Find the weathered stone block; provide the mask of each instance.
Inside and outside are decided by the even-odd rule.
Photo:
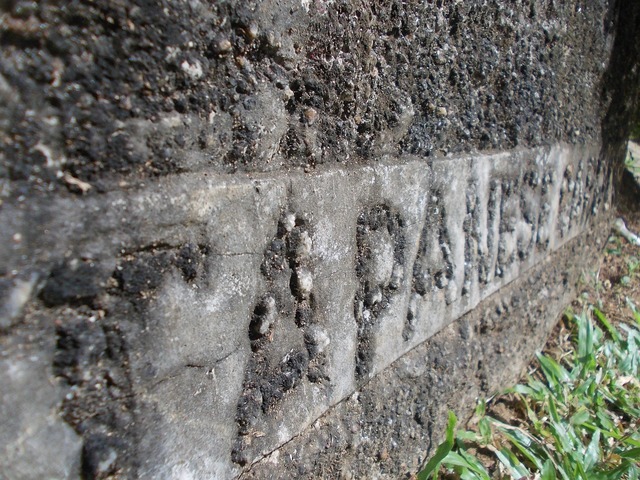
[[[99,2],[0,2],[0,186],[0,408],[6,421],[0,428],[1,471],[10,478],[197,478],[396,477],[417,469],[437,440],[440,417],[449,405],[463,412],[474,398],[513,378],[548,331],[578,276],[591,235],[605,233],[616,180],[616,151],[631,111],[625,93],[636,90],[639,54],[632,37],[640,10],[633,2],[512,2],[496,1],[380,2],[337,1]]]
[[[269,176],[256,179],[187,175],[99,198],[65,200],[48,218],[38,243],[48,245],[47,231],[65,237],[67,261],[53,266],[39,293],[45,307],[62,310],[73,319],[73,329],[61,323],[53,352],[55,373],[67,379],[74,399],[65,403],[66,419],[87,436],[103,434],[124,439],[99,453],[92,463],[106,465],[104,474],[117,469],[168,478],[179,474],[233,476],[309,428],[314,422],[388,366],[540,262],[588,226],[610,197],[607,170],[598,164],[596,148],[557,147],[425,162],[412,158],[349,170],[329,169],[310,175]]]

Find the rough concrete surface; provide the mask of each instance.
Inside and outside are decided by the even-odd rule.
[[[621,60],[621,40],[632,38],[640,7],[630,2],[447,0],[372,2],[345,0],[63,2],[0,0],[0,412],[0,477],[13,478],[397,478],[417,470],[438,441],[446,409],[468,412],[475,398],[514,378],[543,339],[605,231],[617,182],[619,139],[612,126],[626,129],[632,109],[624,92],[637,90],[637,74],[622,75],[640,54]]]
[[[261,458],[243,478],[339,478],[344,479],[367,478],[408,478],[422,466],[441,440],[445,430],[448,409],[462,415],[469,415],[478,397],[486,397],[517,380],[532,354],[542,346],[555,321],[575,292],[570,279],[593,265],[608,235],[608,225],[600,225],[595,234],[585,234],[571,241],[519,279],[490,297],[478,308],[470,312],[398,360],[363,388],[348,397],[311,426],[308,433],[295,438],[283,447]],[[582,260],[576,261],[576,253]]]
[[[22,211],[6,203],[1,214],[31,227],[16,232],[34,253],[61,258],[46,275],[34,271],[29,275],[40,278],[36,303],[23,298],[25,319],[9,328],[6,342],[55,320],[55,339],[42,349],[63,392],[59,407],[62,418],[84,437],[82,466],[85,476],[123,475],[161,478],[214,476],[224,478],[239,474],[268,453],[300,434],[333,406],[345,400],[393,362],[540,262],[607,212],[610,193],[609,171],[593,147],[556,147],[425,162],[415,159],[367,167],[249,178],[188,174],[162,179],[150,186],[96,197],[62,199],[47,206],[49,213],[36,227],[33,218],[46,207],[39,205]],[[7,264],[20,261],[14,243],[4,251]],[[18,279],[7,289],[24,290]]]
[[[2,176],[40,188],[79,187],[57,172],[91,183],[100,192],[106,177],[131,176],[135,178],[187,171],[262,171],[330,164],[373,163],[384,153],[428,156],[452,152],[534,146],[561,141],[581,143],[597,139],[607,103],[600,90],[614,38],[615,18],[612,2],[606,0],[555,2],[481,0],[377,1],[344,0],[192,1],[40,2],[5,0],[1,5],[3,14],[0,93],[6,106],[1,113],[0,123],[7,139],[0,148]]]

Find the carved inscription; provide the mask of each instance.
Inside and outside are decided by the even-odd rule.
[[[430,204],[427,210],[424,226],[421,235],[419,248],[413,271],[413,288],[418,294],[423,295],[434,289],[445,289],[453,277],[454,264],[450,244],[450,237],[446,222],[446,207],[442,199],[442,192],[438,190],[433,193]]]
[[[549,240],[548,221],[551,210],[549,195],[549,191],[554,180],[553,175],[540,169],[533,168],[526,170],[520,175],[514,178],[506,178],[501,181],[500,219],[498,253],[498,259],[495,271],[496,276],[501,277],[515,264],[528,260],[536,249],[547,250]]]
[[[358,218],[356,239],[357,243],[356,273],[359,283],[354,302],[354,312],[357,325],[357,341],[356,378],[365,378],[370,372],[374,349],[373,342],[373,333],[378,324],[379,315],[388,305],[404,277],[404,223],[399,213],[385,205],[377,205],[363,211]]]
[[[518,250],[519,237],[530,232],[527,227],[521,224],[520,205],[518,195],[518,191],[519,183],[517,179],[511,179],[507,178],[502,180],[502,192],[500,212],[500,222],[498,250],[498,261],[496,267],[496,276],[503,277],[506,271],[515,261]]]
[[[460,170],[467,178],[449,177],[450,173],[442,169],[428,191],[425,211],[411,214],[424,217],[419,227],[407,224],[400,211],[384,201],[361,209],[356,220],[355,287],[353,309],[356,331],[354,359],[356,388],[392,355],[400,355],[413,344],[423,340],[457,316],[471,309],[499,286],[511,280],[557,244],[552,240],[569,235],[575,226],[597,212],[607,188],[604,169],[595,159],[568,167],[562,176],[554,172],[557,165],[541,156],[513,165],[500,159],[493,164],[476,167],[466,164]],[[265,250],[260,270],[267,286],[252,307],[246,333],[251,349],[236,414],[238,434],[231,454],[235,464],[245,465],[271,449],[290,431],[281,421],[288,406],[313,394],[314,403],[323,395],[327,405],[334,401],[329,392],[328,363],[331,340],[319,317],[314,294],[314,267],[312,259],[312,232],[307,217],[287,212],[280,219],[276,235]],[[406,241],[415,249],[415,258],[406,258]],[[402,330],[402,338],[385,336],[387,328],[396,336]],[[405,301],[406,312],[398,312]]]
[[[408,342],[414,336],[420,303],[437,301],[436,293],[442,290],[445,303],[450,304],[456,300],[457,284],[461,282],[462,295],[469,296],[475,283],[479,284],[481,288],[490,285],[496,277],[501,278],[508,274],[515,264],[528,260],[535,251],[548,249],[550,236],[549,226],[554,178],[544,167],[533,166],[525,169],[508,172],[498,172],[494,178],[485,180],[473,173],[468,180],[464,198],[465,215],[460,217],[464,234],[464,271],[462,280],[455,278],[456,263],[450,231],[451,226],[447,208],[456,208],[455,202],[443,202],[443,190],[436,188],[431,191],[417,253],[413,268],[412,289],[403,331],[403,339]]]
[[[484,285],[490,284],[494,279],[498,254],[498,250],[500,230],[500,210],[502,194],[502,183],[496,180],[491,180],[489,188],[489,194],[487,202],[486,249],[486,254],[482,254],[479,261],[478,276],[479,282]]]
[[[286,395],[304,382],[321,383],[328,381],[324,366],[326,360],[324,351],[330,342],[329,336],[316,317],[313,289],[313,269],[311,258],[312,240],[307,222],[302,216],[287,212],[279,223],[277,235],[265,251],[261,269],[269,287],[254,307],[249,325],[248,332],[252,352],[246,372],[242,395],[238,403],[236,420],[238,427],[238,438],[232,452],[233,461],[243,466],[249,459],[246,453],[254,438],[263,435],[259,430],[265,419]]]
[[[496,180],[491,180],[489,187],[489,192],[486,209],[486,248],[484,243],[478,244],[478,281],[483,285],[487,285],[491,283],[495,276],[496,266],[498,259],[498,246],[500,243],[500,209],[502,201],[502,183]],[[468,284],[468,280],[472,273],[472,269],[465,272],[465,285]],[[480,216],[480,211],[482,208],[482,204],[477,204],[475,208],[476,215]]]
[[[443,201],[442,192],[434,189],[426,210],[424,225],[421,233],[417,255],[413,265],[412,280],[412,295],[406,317],[403,332],[403,338],[406,342],[414,336],[418,314],[417,310],[419,297],[424,297],[431,292],[445,289],[449,286],[453,278],[454,268],[453,256],[451,250],[450,236],[446,221],[446,208]],[[447,295],[447,302],[453,301],[451,297]]]
[[[538,249],[542,251],[548,250],[551,234],[551,229],[550,220],[552,212],[552,201],[553,185],[557,182],[556,175],[551,171],[545,170],[540,181],[540,207],[537,213],[538,217],[538,227],[536,237],[536,244]]]
[[[483,232],[481,226],[481,199],[479,195],[479,186],[477,180],[473,180],[469,182],[466,194],[466,213],[464,221],[463,229],[465,233],[465,278],[462,292],[464,296],[470,293],[471,285],[474,275],[485,266],[481,264],[488,258],[486,242],[483,242]]]
[[[560,238],[565,238],[575,226],[584,224],[590,217],[595,216],[608,193],[608,185],[603,179],[609,178],[609,173],[605,171],[605,167],[600,159],[591,158],[582,161],[575,167],[569,164],[564,171],[560,193],[557,228]]]

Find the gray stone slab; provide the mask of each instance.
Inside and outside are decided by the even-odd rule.
[[[54,347],[51,343],[51,338],[34,342],[24,336],[0,337],[0,416],[2,423],[0,430],[0,477],[15,480],[39,478],[66,479],[78,478],[80,466],[80,453],[82,446],[82,439],[58,414],[57,408],[65,392],[56,381],[52,380],[51,363],[51,355]]]
[[[40,282],[21,297],[21,304],[50,316],[61,310],[73,312],[75,330],[59,329],[57,336],[76,335],[92,339],[94,351],[107,348],[109,361],[81,359],[64,368],[90,372],[69,386],[83,392],[116,368],[124,379],[105,389],[102,401],[111,415],[74,426],[85,431],[126,438],[116,461],[107,462],[115,453],[106,448],[100,465],[159,478],[233,477],[305,431],[317,420],[398,359],[536,265],[588,227],[609,201],[608,174],[598,157],[598,146],[561,146],[432,160],[388,158],[371,167],[318,169],[311,174],[233,176],[177,175],[98,196],[66,198],[17,210],[21,221],[13,224],[36,257],[11,257],[15,244],[4,244],[2,253],[17,271],[28,267]],[[83,409],[81,392],[65,409]],[[16,324],[14,313],[1,324],[7,329]],[[6,300],[2,312],[16,312],[16,306]],[[119,425],[128,425],[127,414],[136,420],[123,434]]]

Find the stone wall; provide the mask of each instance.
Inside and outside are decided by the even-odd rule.
[[[0,112],[0,368],[1,393],[0,470],[8,478],[340,478],[397,478],[417,470],[438,442],[446,409],[467,413],[477,398],[516,378],[570,298],[581,270],[595,260],[606,236],[616,182],[618,138],[610,127],[628,128],[628,88],[637,88],[637,72],[619,81],[639,55],[620,63],[621,39],[633,38],[639,8],[630,2],[429,1],[423,2],[294,1],[236,2],[32,2],[0,0],[0,96],[5,106]]]

